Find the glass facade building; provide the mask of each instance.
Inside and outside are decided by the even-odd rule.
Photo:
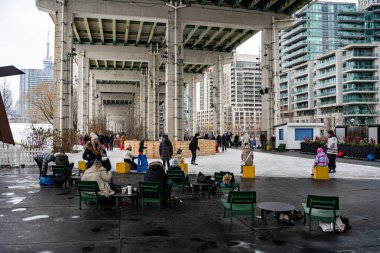
[[[373,113],[378,109],[379,86],[378,75],[378,41],[380,41],[380,5],[371,3],[373,1],[362,1],[362,6],[358,9],[354,3],[339,3],[317,2],[302,10],[296,15],[298,20],[294,22],[293,26],[281,33],[280,38],[280,63],[281,69],[278,89],[279,93],[278,99],[280,108],[279,117],[279,122],[324,122],[333,120],[334,125],[344,123],[370,124],[378,122],[378,115]]]

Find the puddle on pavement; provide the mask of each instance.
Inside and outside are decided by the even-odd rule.
[[[14,197],[12,198],[11,198],[6,202],[14,204],[18,204],[23,201],[26,197]]]
[[[262,241],[268,241],[268,238],[267,238],[263,236],[259,236],[256,238]]]
[[[39,188],[39,185],[26,185],[22,186],[23,185],[19,186],[7,186],[4,188],[13,189],[28,189],[35,188]]]
[[[281,246],[286,244],[286,241],[282,240],[281,240],[276,239],[272,241],[277,245],[280,245]]]
[[[35,194],[33,193],[37,193],[41,190],[35,190],[33,191],[29,191],[26,193]]]
[[[50,217],[47,215],[35,215],[37,216],[33,216],[22,219],[24,221],[28,221],[35,220],[39,219],[48,218]]]
[[[82,252],[90,252],[95,248],[91,247],[87,246],[89,247],[84,247],[82,248]]]
[[[7,196],[11,196],[16,194],[13,192],[9,192],[7,193],[2,193],[2,195]]]
[[[149,230],[144,232],[144,236],[165,236],[165,237],[169,236],[169,231],[164,229],[157,229],[155,230]]]
[[[195,250],[199,251],[197,252],[202,251],[200,252],[212,249],[216,249],[217,247],[217,243],[214,241],[206,241],[208,242],[204,242],[201,246],[197,247],[197,249]]]
[[[203,242],[204,240],[200,238],[191,238],[190,240],[192,241]]]
[[[17,209],[13,209],[12,212],[15,212],[24,211],[27,209],[25,208],[15,208]]]

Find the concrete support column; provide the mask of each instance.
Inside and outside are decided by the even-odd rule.
[[[78,130],[82,133],[87,133],[88,131],[88,124],[89,124],[88,120],[89,100],[88,101],[89,77],[88,69],[89,65],[89,60],[85,57],[85,53],[86,52],[82,51],[78,53],[78,69],[79,87],[77,95],[78,97]]]
[[[152,61],[148,63],[150,68],[149,73],[149,78],[150,76],[148,91],[148,137],[150,140],[154,140],[158,139],[157,132],[157,102],[156,104],[157,94],[158,77],[159,75],[158,71],[157,58],[157,52],[155,51],[150,53],[152,53]]]
[[[274,97],[274,80],[276,68],[274,62],[275,56],[273,52],[276,43],[273,43],[274,35],[273,29],[263,29],[262,32],[261,60],[262,76],[262,88],[269,93],[262,94],[262,111],[261,130],[266,136],[268,141],[274,133],[274,110],[275,106]]]
[[[193,74],[190,81],[187,83],[188,93],[188,110],[189,108],[188,122],[189,134],[188,132],[189,137],[192,136],[194,136],[195,132],[194,131],[194,127],[196,124],[194,120],[194,115],[195,111],[194,110],[195,98],[196,86],[195,77]]]
[[[54,83],[57,88],[57,96],[58,98],[55,105],[56,111],[54,119],[54,128],[58,128],[61,132],[64,130],[73,128],[72,111],[72,56],[71,52],[72,48],[72,29],[68,29],[69,25],[68,24],[72,22],[73,16],[70,10],[66,10],[65,4],[61,4],[60,10],[56,13],[54,22],[55,24],[55,42],[54,57],[55,61],[54,66]]]
[[[173,18],[168,21],[167,28],[167,54],[168,56],[166,64],[166,86],[165,88],[166,92],[165,103],[165,132],[169,134],[169,138],[173,140],[183,140],[183,130],[182,107],[183,76],[183,30],[178,17],[180,15],[178,10],[174,9],[173,12]]]
[[[96,80],[95,79],[94,74],[91,74],[89,80],[89,124],[93,124],[92,123],[95,119],[95,84]]]
[[[142,79],[140,83],[140,104],[139,102],[140,110],[140,123],[141,127],[143,130],[143,138],[145,138],[147,137],[146,132],[147,134],[147,123],[146,125],[147,119],[147,95],[146,91],[147,83],[147,77],[145,73],[142,73]]]

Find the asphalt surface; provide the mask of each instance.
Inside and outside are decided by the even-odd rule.
[[[232,226],[227,218],[223,218],[223,207],[216,195],[211,195],[209,199],[204,191],[193,195],[187,189],[184,194],[176,187],[171,194],[181,199],[182,203],[165,206],[158,213],[155,204],[146,205],[143,210],[132,205],[129,200],[123,200],[121,208],[116,210],[113,204],[103,205],[97,211],[94,205],[83,205],[79,211],[79,198],[74,187],[70,188],[40,187],[38,183],[37,167],[29,167],[22,169],[1,168],[0,173],[0,252],[126,252],[261,252],[311,252],[380,252],[380,221],[379,217],[380,195],[380,180],[359,180],[331,179],[327,181],[318,181],[306,178],[274,178],[258,177],[254,179],[236,179],[241,185],[241,190],[255,190],[257,194],[257,202],[276,201],[290,203],[298,209],[302,208],[301,203],[305,202],[308,194],[339,196],[342,216],[348,217],[352,225],[352,229],[336,234],[322,232],[317,223],[313,223],[312,232],[308,234],[308,227],[303,224],[303,219],[296,220],[293,226],[281,223],[271,214],[266,225],[260,220],[260,210],[256,208],[254,224],[251,225],[249,216],[234,216]],[[125,175],[115,174],[113,179],[114,183],[121,185],[131,184],[135,187],[144,176],[140,174],[129,174]],[[195,175],[191,175],[191,179],[195,180]]]

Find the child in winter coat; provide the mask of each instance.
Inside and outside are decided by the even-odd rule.
[[[314,167],[313,168],[318,166],[323,167],[328,166],[329,162],[329,160],[326,154],[324,153],[323,148],[318,148],[317,150],[317,154],[312,167]],[[310,175],[313,175],[313,171],[312,174]]]

